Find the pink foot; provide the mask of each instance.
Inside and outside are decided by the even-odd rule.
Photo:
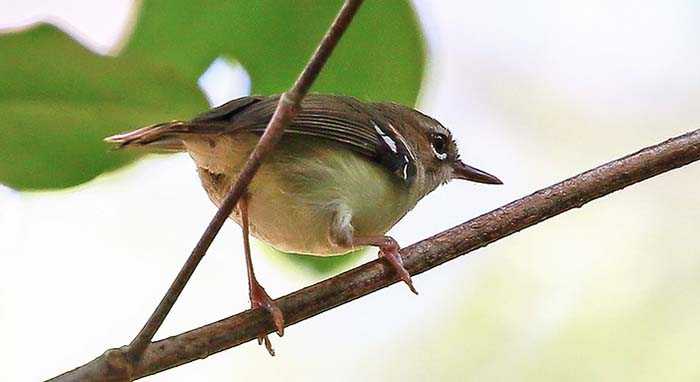
[[[250,296],[251,306],[253,309],[258,308],[264,309],[271,314],[276,331],[279,336],[283,336],[284,332],[284,318],[282,312],[266,292],[262,286],[255,281],[252,281],[250,287]],[[264,343],[267,350],[272,357],[275,353],[267,334],[260,334],[258,337],[258,343],[263,344]]]
[[[385,237],[384,242],[379,245],[380,250],[379,253],[379,257],[386,259],[395,270],[399,276],[401,280],[405,282],[411,291],[417,295],[419,295],[412,282],[410,275],[403,265],[403,261],[399,252],[399,245],[392,237]]]

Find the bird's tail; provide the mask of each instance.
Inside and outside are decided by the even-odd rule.
[[[182,121],[171,121],[147,126],[133,131],[111,136],[104,139],[107,142],[116,144],[118,149],[129,147],[146,147],[160,151],[184,151],[185,147],[179,136],[182,133],[190,131],[188,124]]]

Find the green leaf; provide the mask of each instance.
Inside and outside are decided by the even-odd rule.
[[[231,0],[199,2],[164,0],[144,0],[132,38],[118,57],[99,56],[89,51],[54,27],[43,25],[25,32],[0,36],[0,183],[19,189],[49,189],[76,185],[133,160],[137,154],[128,151],[112,152],[101,140],[105,136],[160,121],[191,117],[207,108],[205,99],[196,86],[196,80],[215,58],[221,56],[237,60],[249,71],[255,94],[279,93],[287,89],[303,67],[338,10],[341,2],[322,0],[275,1]],[[313,91],[347,94],[370,100],[390,100],[413,105],[417,96],[424,65],[424,49],[416,18],[409,4],[403,1],[374,1],[364,5],[315,85]]]
[[[53,27],[44,25],[24,33],[5,36],[0,39],[0,50],[3,54],[0,67],[0,182],[19,189],[68,187],[86,181],[106,170],[118,167],[133,158],[135,154],[127,152],[111,152],[101,140],[106,134],[134,127],[153,121],[188,116],[207,106],[195,84],[166,62],[147,63],[136,60],[123,60],[95,55]]]
[[[262,255],[286,268],[292,268],[296,271],[303,271],[310,275],[316,277],[336,273],[350,269],[371,251],[376,251],[376,249],[369,248],[365,248],[336,256],[318,256],[283,252],[276,249],[263,241],[254,240],[255,247],[260,250]]]

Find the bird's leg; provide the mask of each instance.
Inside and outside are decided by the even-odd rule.
[[[241,215],[241,222],[243,233],[244,248],[249,286],[249,295],[252,309],[261,308],[268,311],[271,315],[278,335],[283,337],[284,327],[284,318],[282,312],[258,282],[255,276],[251,256],[249,238],[248,204],[247,195],[243,195],[238,202],[238,208]],[[270,355],[274,356],[274,352],[267,334],[263,333],[258,336],[258,344],[264,343]]]
[[[379,247],[379,257],[386,259],[398,274],[401,280],[405,282],[413,293],[418,294],[418,293],[414,287],[410,275],[403,265],[403,261],[399,252],[399,245],[394,239],[388,236],[369,236],[365,237],[353,237],[353,246],[358,246],[367,245]]]

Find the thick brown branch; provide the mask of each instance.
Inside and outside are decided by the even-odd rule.
[[[142,329],[130,344],[127,350],[129,357],[136,363],[146,346],[150,343],[155,334],[160,327],[216,236],[260,166],[263,159],[274,147],[281,137],[285,127],[293,118],[303,98],[308,91],[350,23],[363,0],[347,0],[303,71],[290,90],[282,95],[275,111],[266,129],[242,170],[236,181],[222,202],[219,209],[209,224],[195,247],[163,298]]]
[[[401,250],[407,270],[415,275],[552,217],[625,187],[700,159],[700,129],[606,164],[544,189]],[[135,379],[177,366],[241,344],[256,338],[259,333],[274,331],[268,313],[258,310],[249,310],[216,322],[148,345],[139,364],[131,372]],[[397,282],[395,275],[383,261],[373,261],[334,277],[275,300],[283,312],[288,326]],[[106,364],[119,367],[125,364],[119,357],[123,352],[118,348],[69,373],[71,378],[90,377],[93,372],[103,372]],[[104,363],[104,357],[114,357],[118,362]]]

